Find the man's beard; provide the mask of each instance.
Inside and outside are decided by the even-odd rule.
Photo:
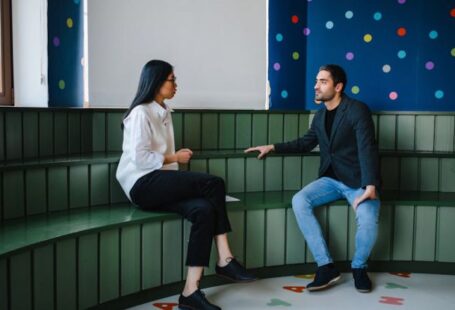
[[[335,97],[335,93],[330,96],[326,95],[328,96],[322,96],[320,93],[319,97],[317,94],[315,94],[314,101],[316,104],[321,104],[323,102],[329,101],[333,99]]]

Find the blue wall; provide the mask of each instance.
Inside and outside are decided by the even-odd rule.
[[[415,111],[455,111],[455,91],[453,84],[455,69],[455,0],[377,0],[373,1],[351,0],[338,1],[326,0],[269,0],[269,78],[272,90],[271,101],[271,109],[307,109],[312,110],[320,108],[313,101],[313,90],[314,80],[320,65],[328,63],[337,63],[344,67],[348,75],[347,94],[367,103],[372,110]]]
[[[79,0],[48,0],[48,63],[49,107],[77,107],[83,105],[83,70],[82,61],[84,48],[83,39],[83,3]]]

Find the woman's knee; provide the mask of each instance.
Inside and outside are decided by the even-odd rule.
[[[194,202],[195,203],[194,214],[195,221],[206,221],[214,219],[215,215],[215,210],[213,206],[208,200],[204,199],[195,199]]]

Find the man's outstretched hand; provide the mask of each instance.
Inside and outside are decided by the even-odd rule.
[[[245,150],[244,152],[247,153],[255,151],[257,151],[259,152],[258,159],[261,159],[269,153],[269,152],[274,151],[274,145],[272,144],[270,145],[263,145],[261,146],[251,147]]]

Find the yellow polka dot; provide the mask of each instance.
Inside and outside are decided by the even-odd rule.
[[[70,28],[74,27],[73,26],[73,22],[72,18],[68,18],[66,22],[67,23],[67,27]]]
[[[455,57],[455,48],[452,48],[451,51],[451,55]]]
[[[351,88],[351,92],[354,94],[358,94],[360,92],[360,88],[358,86],[354,86]]]
[[[371,34],[365,34],[363,38],[365,42],[369,43],[370,42],[371,42],[373,38]]]

